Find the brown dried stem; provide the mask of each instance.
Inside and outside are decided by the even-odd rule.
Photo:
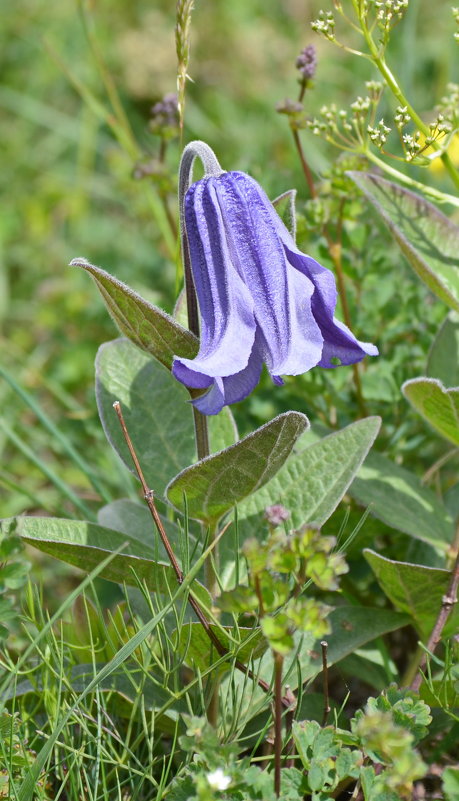
[[[168,538],[154,501],[154,491],[148,487],[122,413],[120,401],[115,401],[113,407],[118,417],[125,441],[128,448],[141,484],[145,500],[177,578],[178,583],[182,584],[184,580],[184,575],[179,565]],[[227,656],[229,661],[233,659],[232,655],[219,640],[195,598],[189,593],[188,601],[211,642],[220,656]],[[244,664],[236,659],[234,661],[235,667],[257,683],[264,692],[269,693],[271,688],[269,684],[261,678],[257,676]],[[282,699],[282,704],[287,708],[289,704],[287,699]]]

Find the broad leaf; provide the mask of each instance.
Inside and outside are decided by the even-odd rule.
[[[442,605],[442,598],[446,593],[450,580],[451,574],[447,570],[391,560],[380,555],[369,549],[365,549],[364,554],[385,594],[397,609],[410,615],[422,637],[427,641]],[[457,632],[459,625],[459,609],[455,606],[442,635],[445,636]]]
[[[191,332],[184,328],[170,316],[144,299],[126,285],[102,269],[91,264],[84,259],[77,258],[70,265],[80,267],[91,274],[112,317],[122,333],[135,344],[156,358],[166,367],[170,369],[175,355],[188,358],[194,358],[198,351],[198,340]]]
[[[98,523],[102,526],[128,535],[143,545],[147,546],[149,550],[154,552],[156,560],[158,558],[162,561],[168,561],[167,554],[161,542],[149,510],[146,504],[142,505],[127,499],[120,499],[101,508],[98,513]],[[173,550],[179,557],[183,548],[184,534],[176,524],[161,514],[160,517]],[[189,548],[190,552],[194,549],[196,542],[192,532],[188,531]]]
[[[370,201],[389,228],[400,248],[417,274],[431,290],[452,309],[459,310],[459,227],[434,206],[423,198],[404,188],[376,175],[357,171],[348,173]]]
[[[459,446],[459,388],[451,389],[446,389],[438,379],[420,377],[405,382],[402,387],[403,393],[413,406],[441,436],[452,442],[455,446]]]
[[[114,556],[112,560],[100,573],[101,577],[114,582],[137,586],[136,578],[144,582],[151,592],[169,593],[174,591],[177,585],[177,579],[173,570],[169,565],[156,560],[156,549],[154,543],[150,546],[145,542],[129,535],[88,522],[66,519],[39,517],[18,517],[16,531],[24,541],[44,552],[75,566],[86,572],[90,572],[95,567],[110,553],[122,546],[122,551]],[[195,581],[191,587],[207,606],[210,602],[210,597],[206,589]],[[2,521],[2,527],[10,521]]]
[[[455,312],[450,312],[438,332],[429,353],[427,367],[427,376],[439,379],[447,387],[455,387],[459,386],[459,315]]]
[[[285,192],[272,201],[273,205],[284,224],[294,239],[296,236],[296,216],[295,205],[297,191],[293,189]]]
[[[254,534],[260,527],[260,518],[265,508],[270,505],[280,503],[290,511],[291,516],[288,520],[295,526],[314,521],[319,527],[330,517],[345,493],[366,456],[377,435],[381,422],[379,417],[370,417],[347,426],[343,429],[324,438],[297,453],[292,454],[275,477],[260,490],[238,505],[238,519],[241,524],[243,535]]]
[[[308,424],[307,418],[302,414],[295,412],[287,412],[279,416],[230,447],[187,468],[174,478],[168,486],[166,492],[168,499],[179,509],[183,509],[185,496],[190,517],[209,523],[216,521],[236,504],[268,482],[282,466],[289,455],[298,438],[304,431]]]
[[[162,494],[167,483],[177,472],[194,460],[195,453],[193,415],[187,390],[173,378],[169,372],[154,359],[124,338],[101,345],[96,358],[96,396],[99,413],[107,438],[131,472],[135,473],[131,457],[125,442],[113,404],[116,400],[120,401],[125,421],[148,485],[158,494]]]
[[[209,416],[207,419],[209,434],[209,443],[211,453],[215,453],[234,444],[238,441],[238,430],[232,413],[229,407],[225,406],[218,415]]]
[[[188,623],[181,626],[178,639],[175,631],[175,647],[180,653],[185,663],[204,672],[215,662],[221,658],[200,623]],[[223,672],[230,668],[234,659],[248,665],[251,659],[260,658],[269,647],[259,628],[255,631],[251,628],[239,628],[240,642],[234,643],[234,628],[211,625],[211,629],[221,643],[232,656],[218,669]]]
[[[416,476],[380,454],[371,453],[350,488],[350,494],[363,505],[369,507],[372,514],[394,529],[401,531],[416,539],[427,543],[442,551],[447,552],[454,537],[454,527],[452,519],[444,506],[430,489],[423,486]]]

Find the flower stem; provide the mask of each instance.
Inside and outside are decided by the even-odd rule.
[[[430,130],[428,126],[417,113],[403,92],[390,68],[383,57],[382,52],[375,42],[366,22],[366,13],[362,7],[356,9],[361,29],[372,58],[373,62],[377,68],[395,97],[402,107],[406,107],[408,113],[420,132],[426,137],[430,136]],[[459,189],[459,174],[448,154],[445,151],[440,157],[455,187]],[[434,141],[431,147],[437,150],[441,149],[440,145]]]
[[[401,183],[406,185],[411,189],[420,191],[427,197],[440,203],[448,203],[459,208],[459,198],[444,192],[437,190],[411,178],[388,164],[381,159],[369,149],[364,150],[365,157],[372,162],[382,170]]]

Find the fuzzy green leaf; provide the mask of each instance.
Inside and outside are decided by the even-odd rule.
[[[99,414],[106,436],[129,470],[135,474],[131,457],[113,407],[114,400],[120,401],[125,421],[148,485],[158,494],[162,494],[168,481],[194,459],[195,448],[193,418],[187,390],[173,378],[169,372],[154,359],[125,339],[118,339],[100,346],[96,360],[96,395]]]
[[[434,206],[423,198],[408,190],[374,174],[356,171],[348,173],[370,201],[390,230],[402,251],[415,271],[433,293],[447,304],[451,309],[459,310],[459,227]]]
[[[410,615],[423,638],[427,639],[430,634],[441,607],[442,599],[446,592],[450,579],[450,572],[442,569],[391,560],[384,557],[369,549],[365,549],[364,554],[384,592],[397,609]],[[444,637],[457,630],[459,626],[459,608],[455,608],[450,616],[444,631]]]
[[[350,488],[350,494],[363,505],[369,506],[372,514],[392,528],[403,532],[416,539],[427,543],[446,553],[454,536],[454,523],[445,507],[430,489],[422,485],[420,481],[414,474],[399,466],[380,454],[371,453]]]
[[[166,367],[170,369],[175,355],[187,358],[195,358],[199,345],[196,337],[161,309],[151,304],[123,283],[102,269],[91,264],[84,259],[78,258],[71,261],[71,266],[80,267],[91,274],[112,317],[122,333],[136,345],[156,358]]]
[[[114,556],[112,560],[100,573],[101,577],[114,582],[137,586],[136,578],[144,582],[150,591],[168,594],[174,591],[177,585],[175,573],[171,567],[156,560],[155,547],[133,536],[84,521],[42,517],[18,517],[17,522],[17,532],[24,541],[44,552],[75,566],[86,572],[90,571],[95,567],[110,553],[123,545],[122,552]],[[208,606],[210,597],[206,589],[195,581],[191,587]],[[10,521],[2,521],[2,527]]]
[[[290,513],[289,523],[299,526],[307,522],[313,522],[320,526],[330,517],[345,493],[366,456],[377,435],[381,422],[379,417],[370,417],[352,424],[337,432],[330,435],[297,453],[293,453],[275,477],[260,490],[248,498],[238,506],[238,518],[244,536],[260,531],[260,518],[265,508],[274,504],[282,504]]]
[[[455,387],[459,386],[459,314],[455,312],[451,311],[446,318],[436,336],[429,353],[427,367],[427,376],[438,379],[447,387]]]
[[[298,438],[305,430],[308,425],[307,418],[302,414],[295,412],[287,412],[279,416],[230,447],[187,468],[172,480],[168,486],[166,492],[169,501],[179,509],[183,509],[185,496],[190,517],[209,523],[217,520],[235,505],[269,481],[280,469],[291,452]]]
[[[413,406],[439,434],[457,446],[459,446],[459,388],[451,389],[446,389],[438,379],[420,377],[405,382],[402,387],[403,393]]]
[[[296,216],[295,205],[297,191],[294,188],[283,193],[272,201],[273,205],[284,224],[294,239],[296,236]]]

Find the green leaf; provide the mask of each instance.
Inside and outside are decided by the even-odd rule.
[[[181,653],[186,664],[199,669],[202,672],[206,671],[213,663],[220,659],[220,655],[210,641],[201,624],[193,622],[181,625],[178,637],[176,630],[175,635],[176,649]],[[224,672],[231,667],[232,660],[236,659],[244,664],[249,664],[252,659],[260,658],[267,649],[268,645],[260,629],[244,628],[240,627],[238,631],[241,638],[239,642],[234,642],[234,627],[224,627],[211,624],[210,627],[222,645],[233,656],[218,669]]]
[[[279,416],[230,447],[187,468],[172,480],[166,490],[167,498],[179,509],[183,509],[185,496],[190,517],[209,523],[217,520],[237,503],[269,481],[285,462],[298,438],[308,426],[308,420],[304,415],[296,412],[287,412]]]
[[[402,386],[403,393],[413,406],[441,436],[452,442],[455,446],[459,446],[459,388],[453,389],[446,389],[438,379],[420,377],[405,382]]]
[[[102,269],[91,264],[84,259],[78,258],[71,261],[71,266],[80,267],[91,274],[112,317],[122,333],[136,345],[156,358],[166,367],[170,369],[175,355],[188,358],[195,358],[200,344],[194,334],[184,328],[165,312],[151,304],[123,283]]]
[[[238,517],[243,535],[255,534],[260,528],[260,517],[266,507],[280,503],[291,512],[290,522],[297,527],[306,522],[313,522],[320,526],[328,519],[344,495],[367,454],[377,435],[381,422],[379,417],[370,417],[352,424],[290,456],[276,476],[260,490],[238,505]]]
[[[146,546],[150,551],[154,552],[154,558],[168,562],[167,554],[161,542],[148,507],[127,499],[120,499],[101,508],[98,512],[98,523],[102,526],[128,535],[142,546]],[[160,518],[174,552],[179,555],[182,551],[184,534],[176,524],[160,513]],[[188,535],[190,550],[194,548],[196,541],[192,532],[188,531]]]
[[[169,372],[155,360],[125,339],[120,339],[101,345],[96,360],[96,395],[99,414],[106,436],[129,470],[135,474],[131,457],[113,407],[114,400],[120,401],[125,421],[148,485],[158,494],[162,494],[168,481],[195,458],[195,447],[193,417],[187,390],[173,378]]]
[[[427,376],[439,379],[447,387],[455,387],[459,386],[459,314],[453,311],[448,314],[443,324],[439,330],[429,353],[427,365]]]
[[[218,415],[212,415],[207,418],[209,434],[209,441],[211,453],[215,453],[234,444],[238,441],[238,430],[232,413],[227,405]]]
[[[294,188],[283,193],[272,201],[273,206],[294,239],[296,236],[296,213],[295,208],[296,196],[297,192]]]
[[[41,517],[18,517],[17,522],[17,532],[24,541],[44,552],[75,566],[86,572],[90,571],[95,567],[110,553],[123,545],[122,552],[114,556],[112,560],[100,573],[101,577],[114,582],[137,586],[136,577],[144,582],[151,592],[160,592],[169,595],[177,585],[177,579],[171,566],[155,560],[155,547],[133,536],[84,521]],[[206,589],[195,581],[192,588],[207,606],[210,602],[210,597]],[[10,521],[2,521],[2,527]]]
[[[384,557],[369,549],[365,549],[364,554],[385,594],[397,609],[408,614],[412,617],[416,627],[425,640],[429,636],[442,605],[442,599],[446,592],[450,581],[450,571],[391,560]],[[459,625],[459,609],[455,607],[449,618],[443,634],[445,637],[457,630]]]
[[[459,310],[459,270],[458,265],[459,243],[459,227],[428,201],[408,190],[374,174],[355,171],[348,173],[370,201],[389,228],[400,248],[415,271],[433,293],[453,309]]]
[[[459,767],[452,766],[445,768],[442,778],[445,797],[445,801],[459,801]]]
[[[363,505],[369,506],[372,514],[392,528],[403,532],[416,539],[427,543],[444,552],[448,551],[454,535],[454,523],[445,507],[430,489],[423,486],[416,476],[380,454],[371,453],[350,488],[350,494]]]

